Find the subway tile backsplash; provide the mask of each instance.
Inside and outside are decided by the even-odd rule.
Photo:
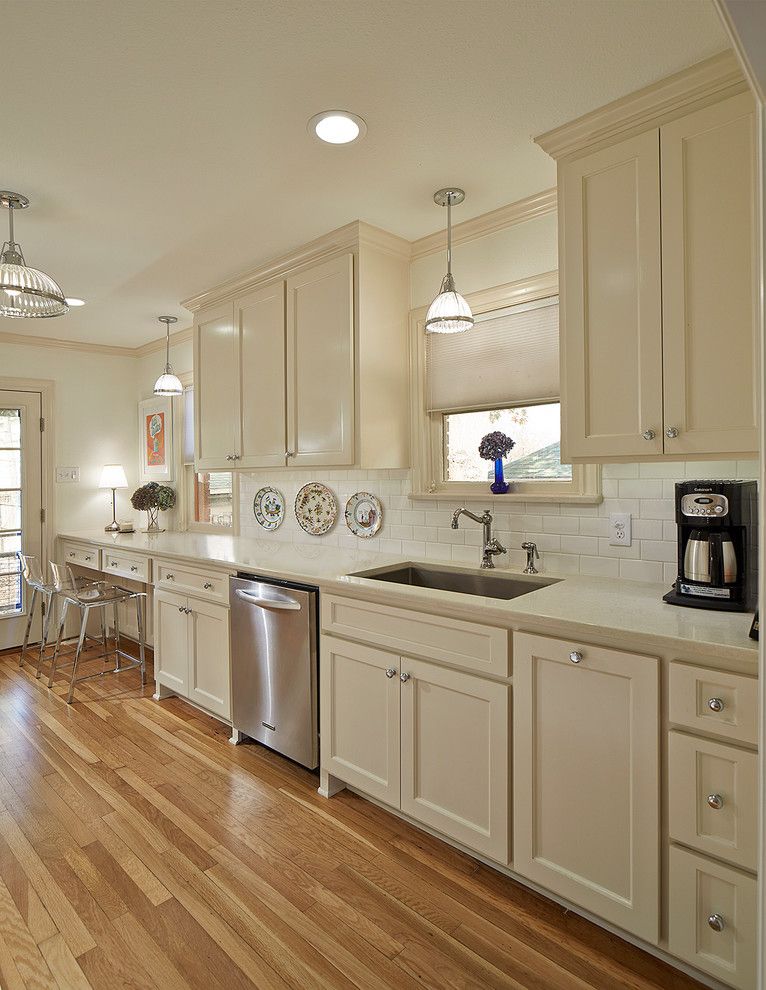
[[[305,470],[276,473],[265,471],[239,475],[240,535],[267,540],[343,548],[479,566],[482,528],[468,520],[461,520],[461,529],[450,529],[451,514],[462,502],[410,499],[410,471]],[[731,461],[727,462],[652,463],[605,465],[603,471],[603,502],[596,506],[515,502],[493,507],[495,533],[510,553],[496,559],[496,567],[523,568],[526,554],[519,547],[526,539],[536,542],[541,553],[540,572],[622,578],[630,580],[672,582],[675,578],[676,533],[673,498],[675,481],[687,478],[757,478],[757,461]],[[339,519],[331,532],[318,538],[305,533],[294,518],[293,505],[298,489],[310,481],[321,481],[335,492],[339,505]],[[349,496],[360,490],[376,494],[383,504],[383,524],[377,536],[364,540],[349,533],[342,513]],[[257,489],[270,483],[283,492],[286,500],[286,520],[275,532],[264,531],[255,520],[251,506]],[[609,546],[608,516],[613,512],[629,512],[632,517],[632,545],[626,548]]]

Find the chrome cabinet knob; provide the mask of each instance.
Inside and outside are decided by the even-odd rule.
[[[213,588],[213,584],[209,582],[206,582],[203,586],[204,590],[209,590]]]
[[[232,454],[228,454],[226,455],[226,459],[227,461],[231,461],[234,459]]]
[[[396,674],[396,670],[393,668],[386,668],[385,673],[386,677],[390,679],[394,677]]]
[[[173,581],[174,579],[174,574],[172,573],[168,573],[165,575],[165,579],[169,581]]]
[[[723,806],[724,802],[722,796],[716,793],[714,793],[707,796],[707,803],[711,809],[720,810]]]
[[[184,607],[180,606],[179,605],[178,610],[181,613],[185,612],[184,611]]]
[[[707,918],[709,927],[714,931],[719,933],[723,931],[725,927],[725,922],[723,917],[717,913],[713,913]]]
[[[131,565],[131,572],[136,572],[138,571],[138,567],[135,565]]]
[[[409,680],[411,676],[409,673],[403,672],[400,674],[400,678],[401,682],[405,683]]]
[[[579,651],[572,651],[569,655],[570,661],[575,664],[579,664],[583,659],[583,654]]]
[[[295,456],[295,452],[293,451],[289,451],[289,450],[285,452],[285,456],[286,458],[290,458]]]
[[[647,441],[655,440],[656,436],[656,432],[652,429],[646,429],[642,434],[642,438]]]
[[[90,561],[92,559],[90,555],[86,555],[85,558],[86,561]]]
[[[192,609],[187,607],[184,610],[187,615],[189,615],[191,614],[193,610]]]
[[[678,437],[679,433],[678,429],[672,426],[665,429],[665,436],[670,439],[674,439]]]
[[[707,703],[710,710],[715,713],[719,713],[723,711],[725,706],[723,700],[717,697],[714,697],[709,699]]]
[[[68,553],[70,558],[74,558],[76,554],[74,553],[76,552],[72,551]]]

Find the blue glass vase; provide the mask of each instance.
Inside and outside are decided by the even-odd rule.
[[[504,479],[502,458],[496,458],[494,462],[494,475],[495,479],[490,488],[493,494],[500,495],[508,493],[510,486]]]

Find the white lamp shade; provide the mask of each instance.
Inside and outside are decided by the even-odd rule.
[[[122,465],[116,464],[112,464],[103,466],[99,484],[99,488],[107,489],[128,488],[128,482]]]
[[[448,289],[448,291],[442,291],[432,302],[427,313],[425,325],[425,331],[429,333],[459,333],[469,330],[475,323],[469,306],[465,299],[454,289]]]
[[[157,379],[154,388],[154,395],[181,395],[183,392],[183,387],[178,377],[171,373],[165,372]]]

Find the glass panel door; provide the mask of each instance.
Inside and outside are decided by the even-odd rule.
[[[0,391],[0,650],[21,644],[30,601],[21,576],[19,552],[40,557],[42,552],[41,491],[41,447],[40,426],[41,398],[39,393]],[[40,626],[38,617],[31,632],[31,640],[39,639]]]

